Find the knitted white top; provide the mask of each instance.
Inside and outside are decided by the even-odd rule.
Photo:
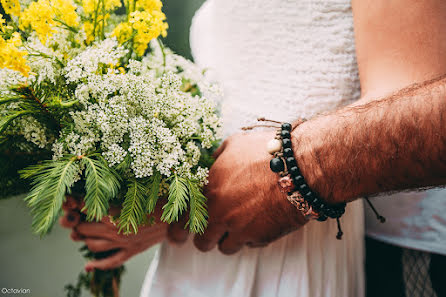
[[[195,61],[211,70],[222,85],[225,95],[222,104],[222,113],[226,135],[238,132],[240,127],[252,124],[260,116],[282,121],[290,121],[302,116],[306,117],[344,105],[358,99],[360,93],[355,54],[353,27],[350,0],[208,0],[195,16],[191,32],[191,42]],[[362,297],[364,293],[363,272],[363,217],[362,202],[358,201],[348,205],[346,213],[343,217],[344,237],[342,241],[336,240],[336,222],[332,220],[325,222],[310,222],[301,229],[261,249],[245,249],[233,256],[222,255],[216,250],[206,253],[196,250],[191,241],[180,247],[163,245],[148,274],[141,295],[158,297],[179,296],[247,297],[252,296],[323,297]]]
[[[221,0],[209,0],[195,18],[191,38],[193,54],[198,63],[215,70],[226,94],[223,110],[225,128],[228,133],[237,132],[240,126],[251,122],[260,116],[281,120],[292,120],[302,116],[308,116],[347,104],[359,98],[359,82],[356,62],[351,10],[349,0]]]

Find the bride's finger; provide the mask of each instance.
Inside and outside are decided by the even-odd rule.
[[[167,228],[167,235],[169,242],[176,244],[180,244],[184,243],[187,239],[189,235],[189,230],[185,229],[185,225],[187,221],[188,216],[187,215],[183,215],[179,220],[179,222],[177,222],[170,224]]]
[[[76,226],[75,229],[80,235],[85,237],[104,238],[112,240],[116,240],[122,237],[118,232],[117,228],[111,224],[107,224],[98,222],[83,222]]]
[[[95,260],[88,262],[85,266],[85,270],[87,271],[91,271],[95,269],[105,270],[109,270],[121,266],[129,257],[126,250],[122,249],[117,252],[111,256],[103,259]]]
[[[77,231],[73,229],[70,235],[70,238],[74,241],[81,241],[85,238],[84,237],[80,235]]]
[[[243,242],[241,239],[241,234],[235,233],[229,233],[219,244],[218,248],[223,254],[230,255],[235,253],[239,251],[243,246]]]
[[[71,228],[77,225],[80,221],[80,216],[79,212],[71,210],[67,210],[69,211],[65,211],[65,213],[59,220],[60,225],[63,227],[67,228]]]
[[[85,243],[90,251],[95,252],[100,252],[112,250],[120,247],[120,243],[113,241],[105,239],[86,238],[88,239],[85,239]]]
[[[217,224],[209,224],[209,225],[205,231],[202,235],[197,234],[194,238],[194,245],[201,251],[205,252],[209,251],[215,247],[220,239],[224,236],[225,232],[225,228],[223,225]]]

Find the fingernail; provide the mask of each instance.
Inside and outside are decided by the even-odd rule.
[[[90,272],[94,269],[92,267],[88,266],[86,266],[85,269],[86,272]]]

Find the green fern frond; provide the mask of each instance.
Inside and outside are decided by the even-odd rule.
[[[87,220],[95,220],[99,221],[107,214],[109,206],[109,200],[116,196],[120,187],[120,182],[118,176],[114,170],[108,166],[104,160],[103,161],[99,155],[95,155],[91,156],[86,156],[82,157],[82,163],[85,167],[85,186],[86,194],[84,199],[85,205],[83,210],[87,210]]]
[[[46,234],[54,224],[61,210],[62,204],[65,198],[65,194],[69,192],[74,182],[75,176],[79,170],[79,164],[76,158],[70,157],[66,157],[56,161],[46,161],[40,164],[29,167],[21,172],[22,178],[33,178],[33,187],[30,193],[25,199],[31,208],[31,212],[34,216],[32,226],[34,232],[42,236]]]
[[[190,202],[190,208],[189,219],[186,225],[189,227],[190,232],[202,234],[207,226],[208,220],[207,222],[208,214],[206,204],[206,198],[201,191],[199,185],[195,182],[188,180],[187,184],[189,192]]]
[[[131,158],[130,154],[127,154],[124,158],[124,160],[115,167],[117,172],[122,173],[124,173],[130,168],[132,159]]]
[[[0,105],[7,104],[13,102],[18,102],[22,99],[21,98],[16,96],[13,96],[9,97],[5,97],[0,100]]]
[[[37,120],[48,127],[57,131],[61,128],[59,121],[60,115],[57,111],[49,108],[45,101],[47,94],[38,88],[38,86],[20,85],[10,88],[15,93],[10,97],[0,99],[0,104],[6,104],[12,102],[16,102],[18,106],[14,109],[9,111],[7,116],[12,116],[17,115],[21,116],[26,114],[30,114]],[[5,130],[12,121],[8,121],[5,125],[0,125],[0,132]]]
[[[161,217],[161,220],[168,223],[171,223],[178,220],[181,215],[187,208],[187,203],[189,199],[188,194],[187,180],[181,177],[179,177],[175,174],[170,185],[169,190],[168,202],[163,206],[163,213]]]
[[[161,174],[159,173],[155,173],[152,177],[150,181],[150,187],[148,193],[148,197],[146,205],[146,213],[149,214],[153,212],[157,203],[158,199],[159,189],[160,191]]]
[[[125,235],[131,233],[131,228],[135,234],[137,233],[138,227],[144,220],[146,215],[145,208],[148,189],[144,184],[135,179],[130,181],[121,212],[118,225],[119,229],[119,232],[123,231]]]

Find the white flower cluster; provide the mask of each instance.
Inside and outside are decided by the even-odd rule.
[[[16,126],[20,128],[19,134],[22,134],[26,140],[33,143],[41,148],[45,148],[48,143],[46,132],[46,128],[42,124],[32,117],[23,117],[25,118],[20,118],[16,124]]]
[[[125,161],[130,161],[128,173],[138,178],[149,177],[157,172],[168,178],[174,171],[181,176],[198,181],[203,185],[206,181],[208,170],[199,166],[202,149],[209,149],[215,141],[220,138],[220,120],[216,112],[216,103],[220,96],[219,89],[207,80],[202,70],[191,62],[162,47],[156,42],[151,45],[152,51],[140,61],[126,58],[128,51],[118,44],[115,38],[108,38],[77,52],[66,41],[67,33],[56,32],[44,46],[36,36],[29,36],[27,46],[31,52],[40,53],[34,57],[30,57],[31,74],[27,79],[14,71],[0,68],[0,95],[4,97],[10,94],[10,86],[22,83],[26,83],[56,90],[61,89],[61,83],[74,95],[70,98],[64,99],[80,102],[70,111],[65,113],[63,129],[57,139],[48,136],[46,127],[31,116],[20,118],[14,124],[15,133],[23,135],[25,139],[41,148],[47,148],[52,145],[53,159],[57,160],[66,154],[83,155],[99,151],[111,166],[116,166]],[[79,39],[85,38],[79,32]],[[19,106],[5,106],[13,109]]]
[[[90,47],[83,51],[73,59],[69,61],[65,69],[67,83],[79,81],[83,79],[88,79],[93,74],[98,74],[105,69],[112,70],[112,67],[118,63],[120,58],[121,58],[129,51],[119,46],[117,40],[113,38],[108,38]]]
[[[0,68],[0,96],[1,98],[5,98],[12,94],[14,93],[10,89],[12,85],[13,86],[26,82],[27,79],[18,72],[7,68]]]
[[[130,168],[136,178],[149,177],[156,171],[167,177],[176,172],[185,177],[205,183],[208,171],[198,166],[201,154],[201,148],[209,148],[220,136],[220,120],[216,113],[216,101],[204,96],[204,91],[215,99],[218,94],[212,88],[211,84],[207,83],[201,71],[193,64],[170,52],[166,52],[166,68],[162,52],[156,50],[141,61],[130,60],[125,71],[114,67],[125,55],[127,51],[120,47],[114,39],[107,39],[102,42],[87,49],[70,61],[63,71],[67,83],[75,85],[75,99],[82,103],[83,108],[70,114],[74,124],[74,129],[61,135],[61,140],[53,148],[55,159],[66,153],[81,155],[100,150],[110,166],[120,164],[128,154],[131,158]],[[185,78],[200,89],[200,96],[182,90]]]
[[[214,84],[206,75],[206,72],[189,60],[179,55],[174,54],[170,49],[166,48],[162,49],[158,43],[151,43],[152,54],[145,57],[142,62],[146,69],[159,69],[163,68],[167,71],[173,72],[177,74],[183,79],[190,81],[190,83],[197,85],[204,97],[211,97],[217,100],[222,97],[222,92],[218,84]],[[163,51],[165,55],[163,57]]]

